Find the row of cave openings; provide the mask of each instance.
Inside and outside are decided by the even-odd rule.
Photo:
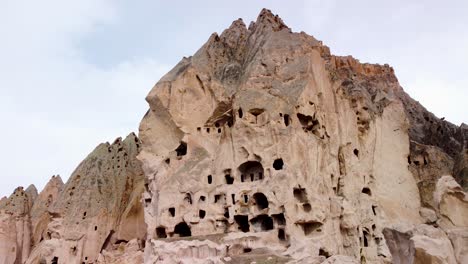
[[[325,137],[318,132],[321,126],[317,118],[313,114],[313,116],[300,113],[297,113],[296,116],[304,131],[305,132],[310,132],[323,139]],[[221,134],[225,124],[229,127],[232,127],[234,123],[234,119],[232,116],[232,111],[229,111],[229,114],[221,117],[219,121],[214,123],[214,126],[197,127],[197,132],[210,134],[211,133],[216,133]],[[248,111],[248,114],[252,115],[255,120],[255,124],[257,124],[259,118],[266,110],[262,108],[253,108]],[[278,113],[283,120],[284,126],[289,127],[293,120],[289,114]],[[237,118],[242,119],[246,116],[242,108],[238,108],[236,112],[237,112]],[[310,106],[315,104],[309,101]]]
[[[238,166],[238,171],[240,175],[239,182],[250,182],[262,180],[264,179],[264,170],[263,166],[260,162],[256,161],[247,161]],[[232,170],[227,168],[224,172],[224,179],[225,183],[229,185],[234,184],[236,178],[232,174]],[[279,159],[275,159],[272,165],[273,169],[278,170],[283,170],[284,166],[284,162],[282,158],[277,158]],[[207,184],[213,184],[213,176],[208,174],[207,179]]]
[[[245,232],[249,232],[252,230],[256,232],[270,231],[277,227],[278,237],[280,241],[287,241],[287,236],[285,232],[286,220],[283,213],[268,215],[263,210],[269,208],[269,202],[266,196],[262,192],[258,192],[252,195],[253,202],[251,204],[255,205],[260,214],[250,219],[248,215],[242,214],[236,214],[233,218],[237,226],[239,231]],[[305,188],[298,187],[293,189],[293,195],[302,207],[305,212],[310,212],[312,208],[309,202]],[[303,231],[306,236],[310,235],[315,232],[321,232],[322,222],[310,221],[296,223]],[[185,222],[180,222],[175,227],[173,232],[169,233],[170,237],[176,236],[181,237],[187,237],[192,235],[190,226]],[[160,226],[156,228],[156,234],[157,238],[167,238],[168,236],[165,226]],[[226,194],[219,194],[214,196],[214,203],[226,202]],[[230,218],[229,208],[225,207],[225,220],[216,220],[219,221],[223,221],[226,227],[225,232],[227,232],[228,219]],[[183,201],[192,205],[192,197],[188,192]],[[242,197],[242,201],[245,205],[249,203],[249,195],[243,193]],[[176,211],[173,206],[167,210],[171,217],[176,217]],[[199,218],[204,219],[208,213],[205,210],[199,209]],[[236,204],[235,195],[232,193],[232,205]],[[205,201],[207,197],[203,196],[200,196],[200,201]],[[284,212],[284,206],[282,211]]]

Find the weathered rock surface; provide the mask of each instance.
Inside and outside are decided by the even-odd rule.
[[[59,176],[53,176],[39,196],[33,186],[24,191],[19,187],[8,200],[2,199],[0,210],[0,263],[97,263],[99,258],[99,263],[142,263],[143,243],[146,233],[146,227],[141,199],[145,181],[140,161],[136,159],[141,144],[138,138],[132,133],[124,140],[118,139],[112,144],[101,144],[78,166],[65,185]]]
[[[266,8],[248,27],[239,19],[220,35],[214,33],[193,57],[185,58],[160,80],[146,97],[150,108],[140,124],[140,140],[132,133],[125,139],[99,145],[77,168],[65,185],[59,176],[54,176],[39,195],[34,186],[19,188],[8,198],[0,199],[0,263],[262,263],[468,263],[468,199],[466,194],[468,171],[468,126],[463,124],[459,127],[436,117],[404,92],[390,66],[362,63],[350,56],[334,56],[322,42],[304,33],[295,33]]]
[[[454,174],[461,183],[466,166],[467,126],[457,127],[436,117],[407,95],[399,85],[392,68],[387,65],[364,64],[353,58],[335,56],[319,41],[304,33],[293,33],[280,18],[264,9],[256,20],[247,28],[241,20],[236,21],[220,35],[215,33],[193,57],[185,58],[158,82],[147,97],[150,108],[139,126],[143,147],[139,157],[149,184],[145,195],[145,219],[148,226],[145,259],[147,263],[197,262],[196,258],[209,259],[212,263],[260,252],[274,256],[284,256],[297,263],[340,263],[339,254],[365,263],[453,263],[464,254],[464,235],[450,239],[448,228],[466,228],[464,211],[467,207],[460,187],[454,187],[449,179],[440,176]],[[413,246],[411,254],[399,253],[409,245]]]

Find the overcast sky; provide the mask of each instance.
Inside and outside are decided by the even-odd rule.
[[[40,191],[52,175],[60,174],[65,182],[82,159],[101,142],[112,141],[116,138],[138,130],[138,124],[148,107],[144,99],[157,80],[183,57],[192,55],[208,38],[212,32],[220,32],[238,18],[243,18],[246,24],[255,19],[262,8],[267,7],[280,16],[295,32],[304,31],[325,43],[336,55],[352,55],[363,62],[388,63],[393,66],[401,84],[409,94],[437,115],[457,124],[468,123],[468,1],[406,1],[331,1],[257,1],[247,0],[225,1],[166,1],[144,0],[135,1],[83,0],[68,1],[58,0],[0,0],[0,137],[2,141],[0,156],[0,196],[9,195],[17,185],[26,187],[33,182]]]

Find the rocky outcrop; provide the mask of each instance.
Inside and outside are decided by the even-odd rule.
[[[182,261],[188,257],[194,263],[199,255],[216,263],[227,258],[238,258],[258,251],[274,256],[286,256],[299,263],[337,262],[338,256],[348,256],[351,260],[369,263],[412,263],[398,252],[406,245],[412,245],[412,261],[419,263],[453,263],[462,250],[454,250],[453,242],[463,245],[463,236],[454,240],[438,224],[450,218],[458,228],[464,216],[449,206],[457,196],[459,206],[465,209],[466,205],[455,193],[438,199],[442,175],[463,174],[466,163],[460,153],[465,154],[467,130],[464,126],[457,127],[432,115],[403,91],[391,67],[387,65],[364,64],[353,58],[335,56],[319,41],[303,32],[294,34],[279,17],[264,9],[256,21],[246,27],[241,19],[236,21],[220,35],[214,33],[193,57],[185,58],[158,82],[147,97],[150,108],[140,124],[140,136],[143,146],[139,156],[149,185],[145,194],[145,219],[148,226],[145,258],[148,263],[161,263],[170,256],[171,261]],[[190,244],[181,242],[191,237]]]
[[[145,238],[146,230],[141,194],[144,190],[144,177],[140,162],[136,159],[141,143],[133,132],[124,140],[119,138],[112,144],[101,144],[78,166],[65,185],[59,176],[53,176],[42,192],[38,195],[34,185],[25,190],[18,188],[8,200],[2,199],[0,210],[0,263],[97,263],[126,263],[130,261],[137,263],[142,262],[143,248],[142,242]],[[123,247],[126,253],[121,253]]]
[[[468,127],[463,124],[459,127],[436,117],[404,92],[390,66],[362,63],[350,56],[334,56],[322,42],[304,33],[294,33],[279,17],[264,9],[248,27],[239,19],[219,35],[214,33],[193,57],[185,58],[159,81],[146,97],[149,108],[140,125],[140,139],[132,133],[126,139],[100,145],[77,167],[65,185],[59,176],[53,176],[40,195],[34,186],[19,188],[9,197],[0,199],[0,263],[301,263],[468,263],[468,199],[465,192],[468,163]]]

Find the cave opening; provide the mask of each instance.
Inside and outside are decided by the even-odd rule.
[[[235,215],[234,218],[235,221],[238,226],[238,229],[242,231],[243,232],[249,232],[250,228],[249,222],[248,220],[248,216],[246,215]]]
[[[284,163],[282,159],[283,158],[278,158],[280,159],[275,159],[273,163],[273,168],[276,170],[282,170],[284,165]]]
[[[157,238],[167,238],[166,229],[165,227],[158,227],[157,226],[156,231]]]
[[[254,218],[250,220],[250,223],[255,227],[253,228],[259,231],[265,231],[272,230],[273,228],[273,221],[271,217],[265,214],[261,214],[263,215],[259,215]]]
[[[200,219],[204,219],[206,215],[206,211],[204,210],[199,210],[199,215]]]
[[[177,156],[183,156],[187,154],[187,143],[186,143],[182,141],[181,141],[179,146],[176,149]]]
[[[362,190],[362,193],[366,194],[370,196],[371,196],[371,192],[370,188],[366,187],[365,186]]]
[[[191,236],[191,230],[189,226],[184,222],[180,222],[180,223],[176,225],[174,229],[174,233],[179,235],[179,237],[187,237]]]
[[[269,204],[267,197],[262,193],[255,193],[253,196],[253,198],[257,207],[258,210],[262,210],[266,208],[268,208]]]
[[[241,164],[238,168],[239,173],[240,171],[241,176],[241,180],[242,182],[246,180],[245,174],[246,175],[250,176],[250,180],[252,181],[259,180],[263,179],[264,171],[264,169],[261,163],[257,161],[248,161]]]
[[[293,190],[293,194],[294,196],[299,202],[304,203],[308,201],[307,197],[307,193],[305,188],[294,188]]]

